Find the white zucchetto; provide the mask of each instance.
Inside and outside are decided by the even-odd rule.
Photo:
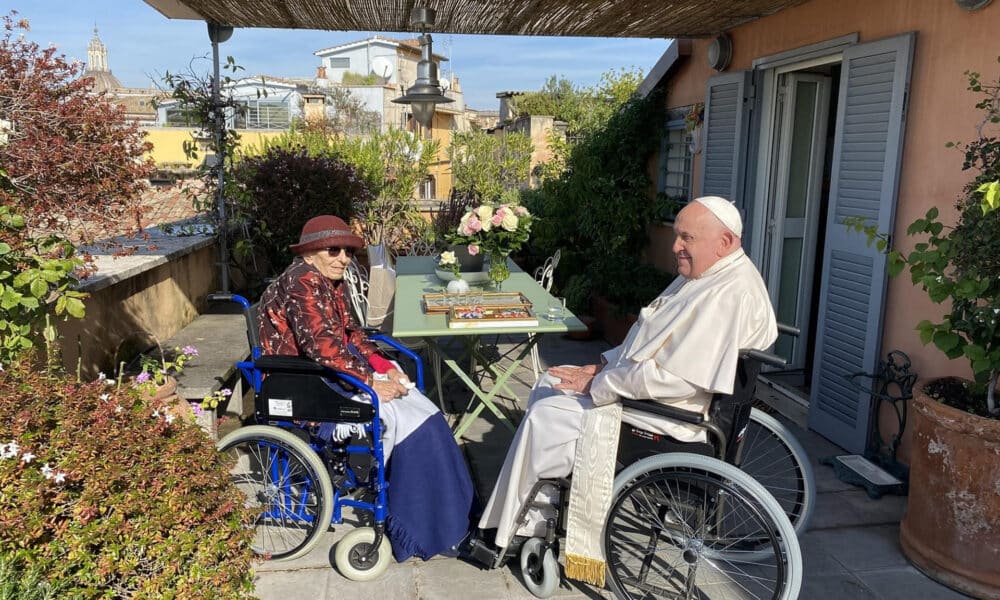
[[[707,208],[729,229],[738,237],[742,237],[742,221],[740,213],[733,203],[726,199],[718,196],[705,196],[694,199],[694,202],[698,202]]]

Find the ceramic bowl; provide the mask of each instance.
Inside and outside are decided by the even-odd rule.
[[[461,272],[461,278],[471,284],[479,284],[489,282],[487,271],[470,271],[470,272]],[[435,273],[440,280],[445,281],[451,281],[456,279],[455,275],[450,271],[435,268]]]

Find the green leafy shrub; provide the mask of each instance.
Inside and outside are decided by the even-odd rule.
[[[645,294],[635,292],[633,266],[638,264],[648,243],[647,226],[661,217],[664,207],[660,197],[652,197],[647,165],[658,144],[658,136],[650,133],[650,123],[656,122],[662,106],[662,92],[654,92],[642,98],[635,97],[624,103],[601,129],[591,132],[581,141],[571,147],[566,170],[558,177],[544,179],[540,189],[522,193],[521,201],[538,219],[532,230],[532,247],[539,256],[549,256],[557,249],[562,249],[562,261],[555,273],[557,289],[563,289],[572,275],[582,275],[591,280],[593,293],[601,295],[627,312],[637,312],[638,307],[651,298],[637,300]]]
[[[230,233],[234,237],[232,245],[234,260],[247,276],[251,288],[260,285],[263,279],[280,272],[293,258],[288,246],[297,242],[303,225],[311,218],[323,214],[337,215],[349,222],[355,212],[355,206],[371,197],[368,187],[353,166],[331,156],[310,154],[304,147],[270,147],[262,155],[248,157],[238,163],[232,172],[230,196],[233,208]]]
[[[43,573],[36,566],[24,567],[17,558],[0,551],[0,600],[56,600],[62,596],[61,587],[45,581]]]
[[[252,554],[249,548],[253,516],[244,507],[238,491],[230,484],[227,466],[203,432],[188,417],[175,414],[169,406],[127,390],[117,390],[105,380],[82,385],[8,365],[0,375],[0,548],[15,552],[25,568],[40,571],[50,583],[64,590],[60,598],[252,598]]]
[[[988,134],[986,127],[1000,125],[1000,79],[985,82],[978,72],[966,72],[968,90],[982,96],[976,107],[984,112],[977,129],[978,137],[966,144],[947,144],[964,151],[963,169],[975,173],[956,203],[958,219],[953,228],[940,222],[938,208],[934,206],[908,226],[907,235],[922,237],[911,252],[905,254],[892,247],[888,236],[861,217],[845,219],[846,226],[867,235],[868,243],[887,253],[889,273],[894,277],[908,267],[914,285],[925,291],[931,301],[948,307],[938,323],[924,318],[917,326],[922,344],[933,344],[950,359],[965,358],[974,374],[975,382],[967,394],[961,393],[942,398],[945,403],[976,415],[1000,418],[1000,408],[996,400],[995,391],[1000,375],[1000,212],[997,207],[996,191],[1000,186],[1000,138]]]

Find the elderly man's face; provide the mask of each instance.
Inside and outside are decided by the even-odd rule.
[[[679,274],[689,279],[696,279],[730,251],[726,235],[727,230],[717,218],[701,203],[691,203],[681,210],[675,221],[674,228],[676,238],[672,248],[675,255]]]
[[[347,248],[327,248],[308,252],[303,254],[303,259],[308,263],[313,266],[325,277],[332,280],[342,280],[344,276],[344,272],[346,268],[350,263],[353,256],[353,249]]]

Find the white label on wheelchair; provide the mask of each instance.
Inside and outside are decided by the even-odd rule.
[[[270,416],[276,416],[293,417],[292,400],[286,399],[270,398],[268,401],[268,411]]]

